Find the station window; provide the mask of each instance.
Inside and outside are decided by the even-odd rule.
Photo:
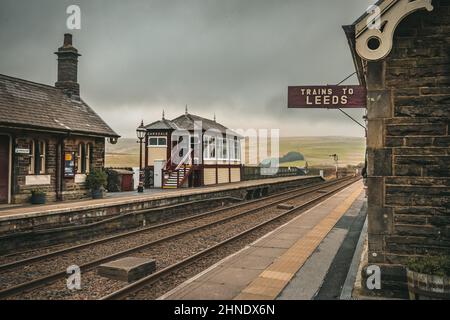
[[[198,136],[191,136],[190,140],[191,144],[192,145],[196,145],[200,144],[200,140]]]
[[[35,142],[33,141],[32,140],[29,144],[29,148],[30,152],[29,157],[29,161],[28,174],[33,175],[31,174],[35,174]]]
[[[203,148],[204,154],[204,159],[209,160],[215,160],[216,158],[216,138],[214,137],[208,136],[204,136],[204,140],[203,138],[204,144]]]
[[[84,174],[88,173],[92,170],[93,162],[93,145],[90,143],[87,144],[81,143],[78,145],[77,160],[77,173],[80,174]]]
[[[241,149],[240,146],[240,142],[238,138],[236,136],[234,139],[234,156],[235,154],[234,160],[240,161],[241,156],[240,153]]]
[[[38,152],[39,160],[39,164],[38,168],[39,174],[45,174],[46,162],[46,145],[45,141],[39,141],[38,143],[39,147]]]
[[[204,136],[203,139],[203,158],[206,159],[209,157],[208,142],[209,138],[206,136]]]
[[[209,144],[208,142],[209,148],[209,159],[216,159],[216,138],[214,137],[210,137],[209,140]]]
[[[149,146],[152,147],[167,147],[167,138],[165,137],[152,137],[150,138],[149,139]]]
[[[240,140],[236,137],[230,139],[224,138],[219,138],[208,136],[204,136],[203,143],[203,152],[205,160],[227,160],[240,161],[241,155],[240,144]]]
[[[33,141],[35,140],[29,142],[29,151],[30,149],[29,159],[28,174],[33,175],[38,175],[46,173],[46,142],[41,140]]]
[[[240,142],[238,138],[236,137],[233,138],[228,140],[229,144],[229,159],[235,161],[240,161],[241,159],[241,151]]]
[[[90,173],[93,167],[93,145],[90,143],[88,143],[86,149],[86,173]]]
[[[224,138],[222,141],[222,157],[224,160],[228,160],[228,140]]]
[[[81,174],[82,172],[83,174],[83,160],[85,147],[84,143],[80,143],[78,146],[77,159],[77,173]]]
[[[227,140],[229,141],[230,151],[230,160],[235,160],[236,158],[234,143],[234,140],[232,139]]]

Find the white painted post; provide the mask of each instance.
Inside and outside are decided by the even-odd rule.
[[[324,170],[320,170],[320,177],[324,178]]]
[[[138,190],[137,189],[139,185],[139,178],[140,168],[138,167],[133,167],[133,173],[134,173],[133,177],[134,183],[133,182],[134,190]]]

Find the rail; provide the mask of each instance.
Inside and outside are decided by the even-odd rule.
[[[361,179],[351,179],[351,181],[344,184],[309,201],[292,209],[282,213],[273,218],[259,224],[253,227],[227,239],[211,247],[190,256],[181,261],[171,265],[153,274],[135,282],[119,290],[101,298],[101,300],[123,300],[152,284],[153,284],[163,277],[168,275],[192,264],[198,260],[225,246],[233,241],[240,239],[249,234],[283,218],[298,211],[309,207],[317,203],[335,193],[355,183]]]
[[[254,213],[260,210],[283,202],[289,199],[293,199],[299,196],[299,192],[303,195],[315,192],[323,188],[346,182],[347,178],[335,181],[322,183],[315,185],[299,188],[294,191],[292,190],[264,198],[239,204],[209,212],[194,217],[190,217],[167,223],[151,227],[146,230],[147,231],[165,226],[175,225],[183,221],[193,220],[203,216],[211,215],[211,213],[217,213],[226,211],[235,208],[259,202],[263,202],[273,198],[277,200],[264,203],[260,206],[242,211],[237,214],[220,219],[208,224],[197,226],[193,228],[161,238],[115,253],[111,255],[102,257],[79,266],[81,270],[86,271],[91,269],[105,262],[128,255],[128,254],[145,249],[168,240],[176,238],[194,231],[200,230],[229,221],[238,217]],[[0,299],[16,295],[22,292],[46,285],[66,276],[66,270],[58,272],[4,289],[0,291]],[[9,269],[18,263],[14,263],[2,269]],[[25,260],[17,264],[24,264]],[[141,232],[137,231],[128,234]],[[39,260],[43,257],[36,257]],[[281,199],[276,199],[281,196]]]

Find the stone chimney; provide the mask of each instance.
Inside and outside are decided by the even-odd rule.
[[[73,97],[71,96],[80,97],[80,90],[79,85],[77,81],[78,63],[78,57],[81,56],[78,52],[78,50],[72,46],[72,34],[65,34],[63,46],[58,49],[55,53],[58,57],[58,71],[57,82],[55,83],[55,87],[62,89],[68,96]]]

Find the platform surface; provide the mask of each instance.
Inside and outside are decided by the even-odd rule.
[[[235,254],[221,261],[168,293],[160,298],[170,300],[206,300],[210,299],[225,300],[273,300],[278,298],[285,299],[311,299],[317,291],[340,245],[345,237],[345,232],[335,227],[344,215],[354,215],[362,205],[364,199],[363,182],[359,181],[324,201]],[[315,263],[311,259],[316,259],[319,263]]]
[[[243,188],[248,188],[279,183],[298,180],[314,178],[318,178],[318,176],[296,176],[292,177],[273,178],[238,182],[198,188],[180,189],[170,190],[164,189],[151,189],[143,194],[138,194],[137,192],[123,193],[122,194],[97,200],[85,200],[66,202],[61,202],[44,205],[34,206],[26,205],[28,206],[5,205],[0,208],[0,221],[44,215],[56,214],[81,210],[101,208],[125,204],[136,203],[146,201],[170,198],[200,194],[204,194],[229,190],[233,190]]]

